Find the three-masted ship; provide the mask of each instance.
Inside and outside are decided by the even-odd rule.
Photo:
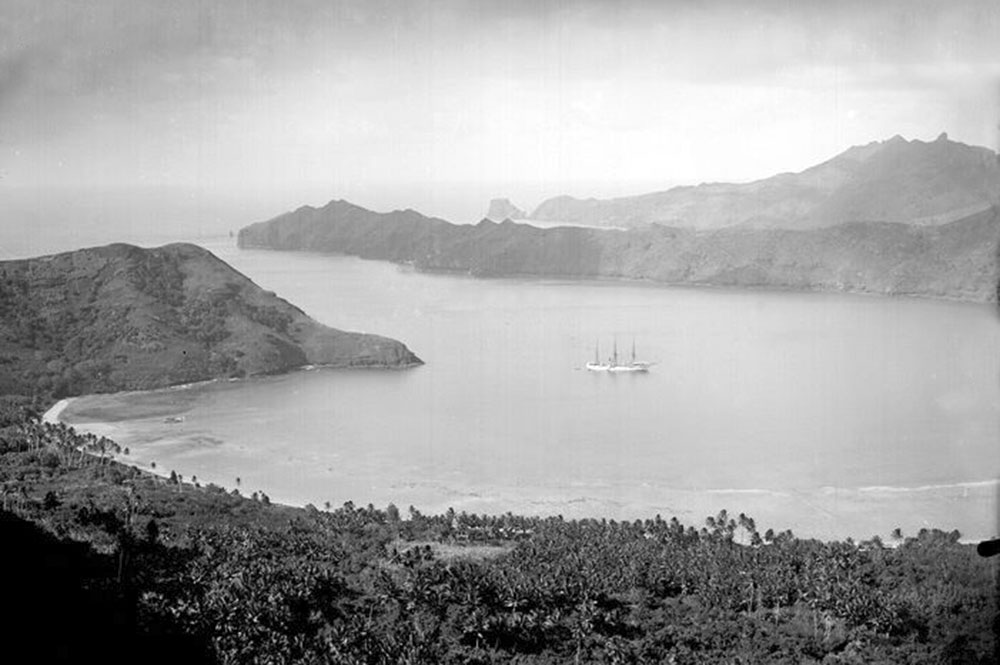
[[[631,352],[631,359],[627,362],[620,362],[616,340],[614,343],[613,352],[610,358],[602,362],[600,358],[599,341],[595,345],[595,355],[594,361],[586,363],[586,369],[590,371],[605,372],[648,372],[650,367],[650,363],[636,359],[635,341],[633,340]]]

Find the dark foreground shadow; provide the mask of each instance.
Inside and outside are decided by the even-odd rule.
[[[114,557],[97,553],[89,545],[59,538],[9,512],[0,511],[0,631],[4,653],[34,663],[204,663],[215,662],[207,640],[183,634],[181,629],[160,618],[147,620],[141,626],[138,615],[138,589],[117,583]]]

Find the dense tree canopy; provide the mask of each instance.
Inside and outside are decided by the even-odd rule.
[[[228,662],[539,662],[727,662],[993,662],[991,626],[996,601],[991,567],[954,533],[926,529],[889,548],[880,541],[819,542],[768,529],[762,537],[753,518],[721,512],[697,526],[659,517],[628,522],[455,513],[427,517],[411,506],[406,520],[393,505],[384,510],[350,504],[328,511],[272,505],[262,493],[248,500],[214,486],[197,487],[176,474],[166,481],[112,461],[121,451],[113,442],[38,421],[28,404],[8,405],[0,472],[4,521],[31,524],[53,541],[47,547],[78,547],[101,562],[76,581],[79,592],[133,618],[120,638],[139,644],[172,634],[188,659]]]

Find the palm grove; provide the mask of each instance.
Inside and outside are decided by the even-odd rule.
[[[398,663],[583,662],[824,662],[994,662],[992,627],[996,598],[991,567],[953,533],[931,530],[900,535],[891,548],[876,538],[866,541],[819,542],[759,528],[751,517],[722,512],[697,526],[659,517],[631,522],[455,513],[428,516],[411,506],[404,517],[396,507],[291,508],[173,475],[166,480],[114,461],[115,443],[41,421],[30,399],[6,397],[0,419],[0,476],[5,542],[19,543],[4,554],[15,592],[22,596],[8,621],[12,637],[44,615],[53,638],[32,646],[43,661],[92,655],[123,661],[140,648],[153,660],[216,662]]]

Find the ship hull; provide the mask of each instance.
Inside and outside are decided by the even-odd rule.
[[[615,365],[592,363],[587,363],[586,367],[587,371],[617,373],[649,372],[648,366],[642,365]]]

